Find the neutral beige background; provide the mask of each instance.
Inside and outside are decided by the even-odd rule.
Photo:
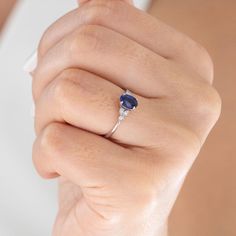
[[[200,155],[189,174],[176,204],[172,215],[170,219],[170,236],[236,236],[236,120],[236,0],[159,0],[154,3],[150,12],[159,18],[180,30],[186,33],[206,47],[212,56],[215,64],[215,79],[214,84],[220,93],[223,101],[222,115],[214,130],[209,137]]]

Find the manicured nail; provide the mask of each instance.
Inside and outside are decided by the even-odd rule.
[[[28,73],[31,73],[36,69],[37,65],[37,55],[38,57],[37,52],[36,50],[26,61],[25,66],[24,64],[23,70]]]

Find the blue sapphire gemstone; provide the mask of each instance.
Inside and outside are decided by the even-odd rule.
[[[121,104],[124,109],[131,110],[137,107],[138,105],[138,100],[137,102],[136,98],[131,95],[127,94],[123,94],[122,96],[121,94],[120,100]]]

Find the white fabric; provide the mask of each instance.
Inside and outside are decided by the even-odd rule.
[[[35,0],[19,0],[19,1],[4,30],[0,40],[0,147],[0,236],[44,236],[51,235],[51,230],[53,222],[55,218],[57,208],[56,193],[56,186],[55,181],[47,181],[43,180],[39,177],[34,169],[31,159],[31,146],[34,139],[33,120],[30,114],[31,105],[32,101],[31,96],[31,84],[30,77],[23,72],[22,68],[26,58],[33,52],[43,32],[50,23],[68,11],[76,7],[76,0],[47,0],[43,1]],[[145,9],[148,4],[148,0],[136,0],[135,3],[139,8]]]

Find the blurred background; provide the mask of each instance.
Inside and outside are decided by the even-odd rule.
[[[31,0],[18,2],[2,30],[0,42],[0,75],[1,79],[0,92],[0,198],[0,236],[37,236],[50,235],[51,230],[57,207],[56,198],[56,181],[43,181],[37,174],[34,169],[31,158],[31,146],[34,140],[33,119],[31,115],[32,104],[31,91],[31,80],[30,76],[23,72],[22,68],[27,58],[35,50],[43,32],[51,23],[66,12],[76,7],[75,1],[71,0],[49,0],[45,1]]]

